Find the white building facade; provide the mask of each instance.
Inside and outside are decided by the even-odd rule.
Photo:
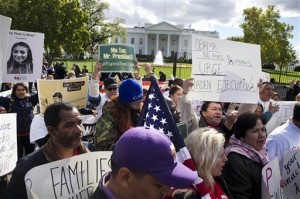
[[[126,28],[127,32],[126,44],[134,46],[136,54],[145,55],[150,55],[155,56],[159,50],[161,51],[163,56],[168,57],[172,56],[177,51],[177,57],[183,57],[187,59],[191,59],[192,53],[192,34],[196,34],[209,37],[219,38],[219,33],[216,31],[200,31],[192,29],[187,29],[182,26],[184,25],[173,25],[164,21],[157,24],[147,24],[143,27]]]

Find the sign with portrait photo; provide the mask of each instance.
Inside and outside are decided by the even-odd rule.
[[[111,170],[109,164],[112,151],[96,151],[98,152],[87,153],[56,161],[33,168],[26,174],[25,179],[27,194],[28,198],[30,199],[60,198],[74,198],[79,199],[89,198],[96,189],[103,175]]]
[[[261,76],[261,65],[260,46],[258,45],[244,43],[231,41],[196,35],[192,35],[192,78],[194,78],[194,84],[189,93],[190,100],[196,100],[243,103],[256,104],[259,96],[259,91],[257,84]]]
[[[36,81],[36,79],[40,78],[42,71],[43,55],[44,35],[43,33],[29,32],[13,30],[9,30],[9,35],[8,42],[6,50],[6,56],[5,60],[4,69],[3,82],[32,82]]]
[[[88,89],[88,77],[83,77],[81,78],[68,79],[56,80],[48,80],[38,79],[37,84],[38,84],[39,102],[41,110],[41,113],[44,113],[45,109],[51,104],[57,102],[66,102],[70,103],[76,107],[77,109],[86,107],[86,101]]]
[[[2,83],[3,69],[5,61],[6,50],[8,41],[8,37],[11,24],[11,18],[10,18],[0,15],[0,36],[1,34],[0,41],[0,84]]]
[[[133,73],[135,70],[135,60],[136,60],[135,56],[134,47],[129,45],[115,44],[110,44],[102,45],[103,44],[99,45],[99,57],[103,65],[102,73],[103,72],[126,72]]]

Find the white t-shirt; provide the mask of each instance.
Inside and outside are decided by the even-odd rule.
[[[277,157],[278,157],[279,162],[280,166],[280,170],[282,171],[283,165],[283,159],[284,153],[290,151],[300,149],[300,128],[295,125],[292,121],[288,120],[286,123],[280,126],[273,130],[269,136],[267,137],[266,148],[267,146],[268,153],[270,160],[272,160]]]
[[[270,103],[275,104],[276,102],[272,99],[271,99],[268,101],[263,101],[259,98],[258,102],[261,104],[262,104],[263,108],[263,113],[268,112],[266,111],[270,111],[269,110]]]
[[[45,123],[43,114],[37,114],[39,115],[35,115],[32,121],[30,129],[30,142],[33,143],[37,140],[45,137],[48,133]]]

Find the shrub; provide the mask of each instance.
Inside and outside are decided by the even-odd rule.
[[[294,71],[300,71],[300,64],[298,67],[297,65],[294,69]]]
[[[273,64],[263,64],[262,69],[270,69],[275,70],[275,65]]]

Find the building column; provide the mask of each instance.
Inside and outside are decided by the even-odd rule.
[[[159,34],[156,34],[156,53],[155,53],[156,55],[159,50],[158,46],[159,48]]]
[[[168,34],[167,45],[167,57],[170,56],[170,34]]]
[[[145,39],[145,50],[144,54],[147,55],[148,53],[148,35],[146,32]]]
[[[178,35],[178,48],[177,53],[178,51],[177,55],[180,56],[181,56],[181,37],[182,36]]]

